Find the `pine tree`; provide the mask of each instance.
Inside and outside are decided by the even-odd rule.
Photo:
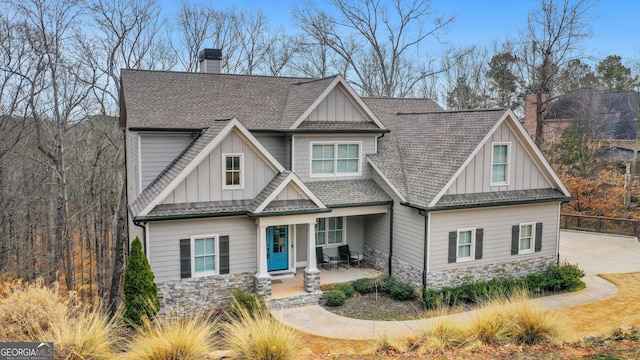
[[[126,323],[141,325],[143,317],[153,318],[158,311],[159,307],[159,301],[157,295],[157,286],[154,281],[154,276],[147,258],[142,249],[142,245],[140,240],[137,236],[131,244],[130,253],[125,271],[124,282],[124,301],[125,307],[123,317]]]

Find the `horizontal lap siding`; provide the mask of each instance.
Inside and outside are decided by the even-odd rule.
[[[234,218],[184,220],[153,222],[149,224],[150,261],[157,282],[180,279],[179,240],[199,235],[230,235],[230,273],[257,271],[257,236],[255,222],[246,217]]]
[[[422,269],[424,256],[424,228],[425,218],[417,212],[418,210],[402,205],[397,197],[391,189],[378,174],[374,172],[372,176],[373,180],[388,194],[394,199],[393,220],[393,256],[402,261]],[[366,234],[365,241],[367,245],[372,247],[385,253],[389,253],[389,214],[380,215],[367,216]]]
[[[529,155],[516,136],[510,129],[506,123],[503,123],[499,129],[494,133],[492,137],[476,155],[449,188],[447,191],[447,195],[470,193],[475,193],[497,191],[518,190],[548,188],[551,187],[535,163]],[[510,142],[510,163],[509,184],[502,186],[490,186],[492,163],[491,164],[492,144],[495,142]]]
[[[430,213],[430,223],[429,240],[430,244],[429,267],[430,271],[449,269],[460,266],[492,263],[543,256],[557,255],[558,211],[558,203],[552,203],[516,206],[510,206]],[[484,229],[483,238],[483,258],[479,260],[448,264],[448,237],[450,232],[472,227]],[[511,255],[511,232],[512,226],[528,222],[543,222],[543,228],[542,251],[529,254],[517,255]]]
[[[151,183],[175,158],[183,152],[192,141],[193,137],[191,133],[164,133],[162,134],[140,134],[140,141],[142,184],[143,189]]]
[[[287,141],[282,135],[274,135],[260,134],[252,133],[260,142],[271,154],[274,157],[279,161],[281,165],[287,167],[288,161],[285,149]]]
[[[363,216],[354,216],[346,218],[347,222],[346,242],[349,246],[351,251],[355,251],[362,254],[363,252],[364,222]]]
[[[304,136],[298,135],[294,137],[293,143],[294,149],[294,164],[293,169],[302,181],[316,181],[339,180],[352,179],[371,178],[371,168],[366,161],[366,155],[375,153],[375,147],[376,137],[372,135],[353,136],[355,135],[344,136],[335,134],[328,134],[326,135]],[[331,141],[342,142],[361,142],[362,146],[360,153],[362,172],[362,176],[346,176],[324,177],[310,177],[311,157],[311,142],[333,142]]]

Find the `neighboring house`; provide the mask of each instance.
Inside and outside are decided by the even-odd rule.
[[[415,286],[440,287],[466,281],[536,272],[558,259],[560,203],[571,197],[511,110],[444,111],[430,99],[360,98],[341,76],[313,79],[220,74],[215,62],[203,67],[215,73],[198,73],[122,70],[121,126],[126,129],[127,190],[130,215],[129,235],[142,238],[163,301],[163,311],[177,313],[227,304],[231,290],[240,287],[270,298],[272,279],[294,276],[297,269],[303,269],[305,290],[313,294],[319,291],[320,272],[317,266],[316,246],[335,256],[339,245],[348,244],[352,250],[364,253],[367,263]]]
[[[546,142],[557,143],[565,132],[569,129],[573,129],[579,134],[586,134],[590,140],[627,140],[636,138],[639,100],[639,94],[634,91],[609,91],[581,88],[548,102],[548,107],[544,111],[543,137]],[[535,94],[526,94],[525,99],[525,113],[524,126],[528,133],[533,137],[535,133],[536,115]],[[542,94],[543,98],[548,98],[549,94]]]

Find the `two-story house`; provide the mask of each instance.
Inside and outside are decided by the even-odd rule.
[[[204,52],[205,73],[122,70],[121,125],[125,130],[128,203],[130,212],[130,238],[141,237],[165,306],[177,313],[193,306],[216,307],[228,302],[230,290],[239,287],[270,297],[272,279],[293,276],[297,269],[304,269],[304,290],[313,293],[320,289],[315,247],[322,247],[325,253],[334,254],[338,245],[348,244],[351,249],[365,254],[365,262],[417,287],[440,287],[465,281],[538,271],[558,259],[560,203],[571,197],[511,110],[445,111],[429,99],[360,98],[340,75],[321,79],[220,74],[217,53]]]

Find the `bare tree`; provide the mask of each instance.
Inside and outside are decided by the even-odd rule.
[[[197,3],[186,0],[181,1],[180,10],[177,15],[177,44],[172,45],[179,61],[185,70],[189,72],[197,72],[199,69],[199,53],[204,47],[205,42],[213,38],[214,23],[220,19],[224,19],[225,15],[214,10],[208,3],[202,2]]]
[[[488,83],[486,76],[488,65],[488,50],[485,48],[478,48],[474,47],[470,49],[462,49],[457,52],[459,55],[451,59],[449,58],[444,59],[443,68],[448,69],[444,72],[445,82],[447,87],[446,92],[447,105],[449,109],[474,109],[487,107],[489,98],[489,90]]]
[[[526,90],[536,95],[536,128],[534,140],[537,145],[541,145],[544,117],[549,97],[543,94],[547,91],[553,92],[552,86],[559,72],[564,66],[581,55],[581,41],[590,34],[589,29],[585,21],[593,4],[592,0],[540,0],[541,8],[529,15],[527,29],[521,36],[521,46],[517,54],[524,84]]]
[[[331,0],[331,4],[337,15],[335,17],[321,10],[314,4],[306,2],[304,6],[294,8],[294,15],[303,31],[316,42],[331,49],[348,64],[347,79],[363,94],[369,96],[405,96],[413,93],[421,81],[437,72],[431,69],[426,62],[417,60],[426,58],[426,54],[420,51],[420,47],[428,37],[437,37],[443,29],[453,21],[453,17],[447,18],[435,18],[431,26],[425,30],[423,25],[432,14],[430,10],[430,1],[424,0],[403,1],[392,0],[389,7],[378,0],[365,0],[358,2],[343,0]]]

